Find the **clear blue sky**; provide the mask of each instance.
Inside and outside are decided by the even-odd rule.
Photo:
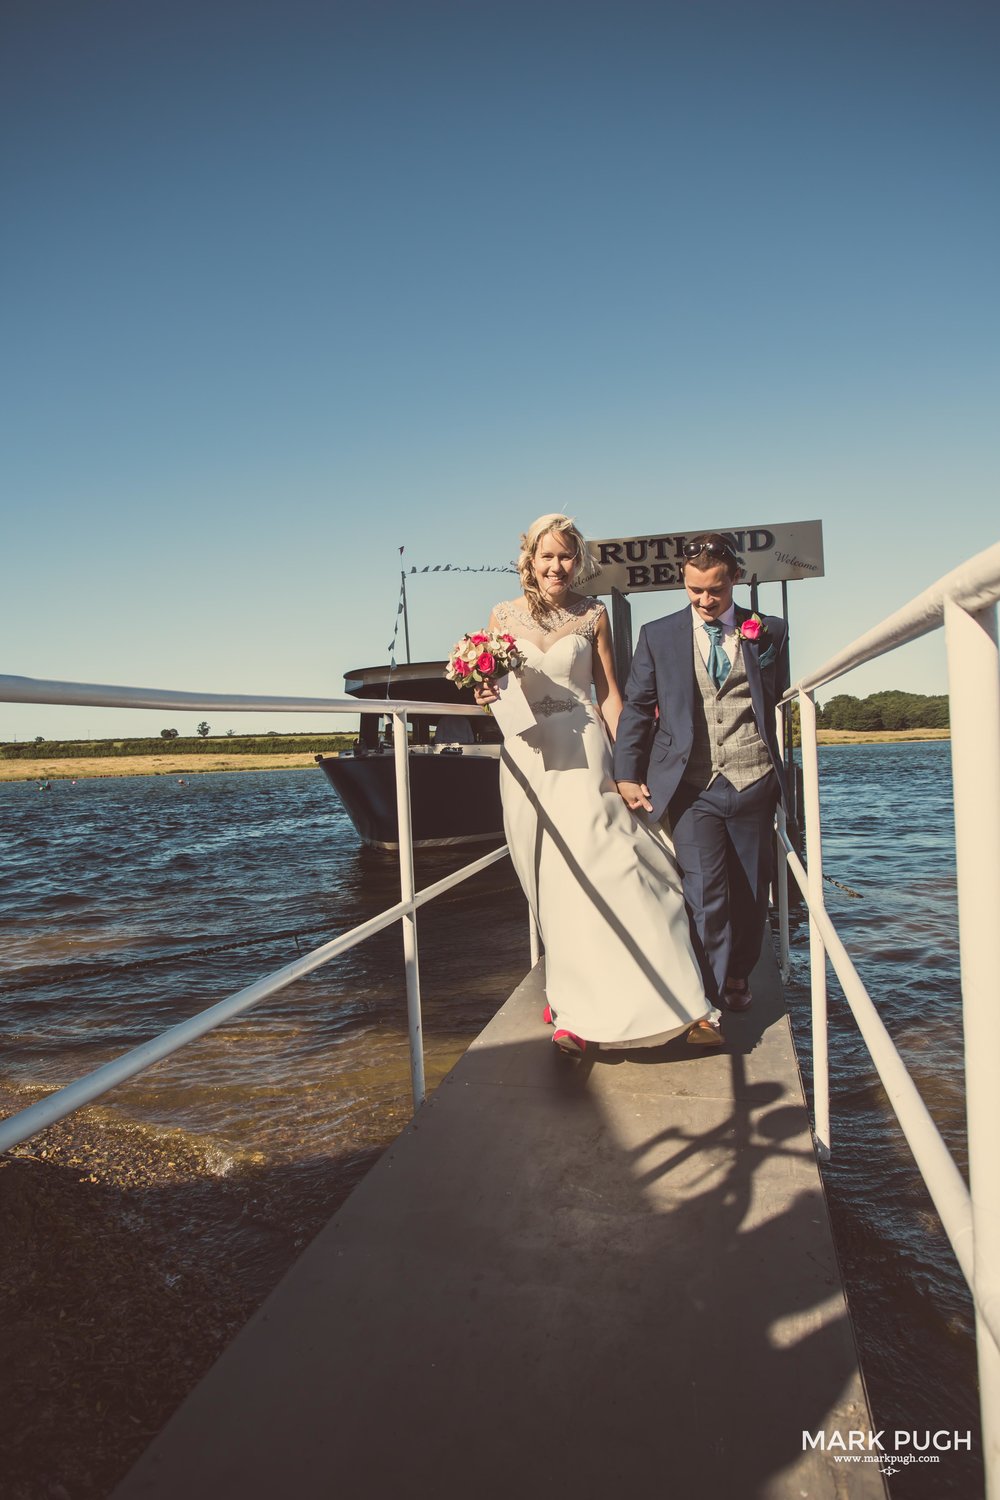
[[[1000,10],[971,0],[685,0],[461,0],[60,0],[7,0],[0,18],[0,145],[3,192],[3,671],[41,678],[300,695],[340,694],[345,668],[384,660],[396,613],[400,544],[407,563],[497,564],[513,557],[518,532],[539,512],[567,508],[593,536],[822,518],[828,577],[791,586],[794,668],[803,672],[997,537],[998,315],[997,287]],[[487,576],[415,580],[410,593],[414,657],[439,657],[514,581]],[[0,706],[0,738],[159,731],[164,714]],[[944,653],[938,636],[852,675],[842,690],[944,690]],[[213,730],[286,727],[278,718],[211,718]],[[637,621],[680,606],[673,592],[636,603]],[[171,721],[191,733],[198,714]]]

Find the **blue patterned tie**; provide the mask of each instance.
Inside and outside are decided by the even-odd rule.
[[[703,628],[708,634],[711,642],[707,666],[710,677],[716,689],[720,689],[728,676],[731,668],[731,663],[722,646],[723,627],[720,622],[703,622]]]

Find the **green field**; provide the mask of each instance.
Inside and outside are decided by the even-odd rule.
[[[331,753],[349,748],[357,736],[353,733],[325,734],[270,734],[251,736],[228,735],[199,737],[106,739],[70,740],[43,740],[0,744],[0,759],[10,760],[65,759],[85,759],[161,755],[249,754],[262,755]]]

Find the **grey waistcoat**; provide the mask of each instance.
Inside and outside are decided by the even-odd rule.
[[[694,731],[692,752],[682,779],[705,789],[719,773],[724,775],[740,792],[757,781],[773,768],[766,744],[760,738],[754,715],[748,681],[743,663],[742,646],[738,646],[732,668],[721,688],[716,690],[694,639],[694,666],[697,689],[693,705]]]

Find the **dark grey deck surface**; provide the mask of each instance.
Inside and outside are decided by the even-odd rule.
[[[843,1464],[803,1446],[802,1432],[868,1430],[869,1422],[773,957],[766,955],[755,976],[753,1010],[727,1020],[728,1048],[719,1054],[676,1042],[650,1053],[606,1054],[576,1064],[557,1054],[540,1019],[541,975],[530,975],[195,1391],[115,1494],[115,1500],[281,1500],[285,1497],[488,1497],[661,1497],[665,1500],[884,1496],[877,1464]]]

